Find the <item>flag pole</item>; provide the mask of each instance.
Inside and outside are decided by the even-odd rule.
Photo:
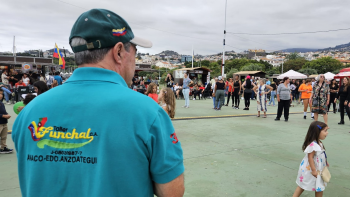
[[[194,54],[193,48],[193,44],[192,46],[192,69],[193,67],[193,63],[194,59],[193,61],[194,57],[194,55],[193,52]]]
[[[226,16],[227,4],[227,0],[226,0],[225,9],[225,21],[224,32],[223,47],[223,57],[221,70],[222,72],[222,76],[224,76],[224,72],[225,60],[225,45],[226,29]]]

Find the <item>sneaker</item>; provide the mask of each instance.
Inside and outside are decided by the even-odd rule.
[[[186,106],[181,106],[184,108],[186,108]]]
[[[187,108],[189,108],[189,106],[184,107]]]
[[[288,122],[288,119],[285,119],[285,122]]]
[[[306,116],[304,116],[304,119],[306,119]]]
[[[13,149],[9,149],[6,147],[3,148],[5,149],[0,150],[0,154],[8,154],[13,152]]]
[[[314,117],[311,117],[311,119],[314,119]]]
[[[10,95],[15,96],[15,92],[14,92]]]
[[[273,120],[277,121],[280,121],[280,118],[276,118]]]
[[[193,100],[196,100],[194,97]]]
[[[8,105],[11,105],[11,103],[9,102],[5,103]]]

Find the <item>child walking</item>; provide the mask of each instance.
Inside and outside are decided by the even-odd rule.
[[[146,95],[150,97],[155,101],[158,103],[158,98],[157,89],[157,85],[154,83],[150,83],[148,87],[147,88]]]
[[[1,101],[0,104],[0,131],[1,145],[0,154],[5,154],[12,153],[13,151],[13,149],[8,149],[6,143],[8,132],[8,126],[7,128],[8,119],[12,117],[6,112],[6,110],[4,105]],[[3,91],[4,90],[0,89],[0,100],[2,100],[3,96]]]
[[[293,197],[299,197],[304,190],[309,191],[315,191],[315,197],[322,197],[327,183],[322,180],[321,173],[325,167],[329,165],[327,161],[327,157],[325,152],[325,148],[320,140],[324,140],[328,134],[328,127],[324,122],[314,121],[310,126],[303,145],[302,149],[306,155],[303,159],[300,165],[296,182],[298,186],[295,191]]]
[[[170,117],[170,118],[174,118],[175,116],[175,109],[176,105],[174,93],[173,93],[172,89],[168,88],[163,88],[160,92],[158,96],[158,99],[159,103],[161,106],[167,113]]]

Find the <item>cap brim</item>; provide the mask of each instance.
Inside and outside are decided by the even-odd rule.
[[[151,48],[152,46],[152,42],[148,40],[140,38],[135,36],[130,42],[138,46],[146,48]]]

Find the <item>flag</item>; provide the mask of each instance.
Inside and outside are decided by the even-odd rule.
[[[53,57],[58,58],[59,60],[59,64],[61,67],[61,69],[65,69],[65,61],[63,56],[58,47],[56,43],[55,42],[55,47]]]

